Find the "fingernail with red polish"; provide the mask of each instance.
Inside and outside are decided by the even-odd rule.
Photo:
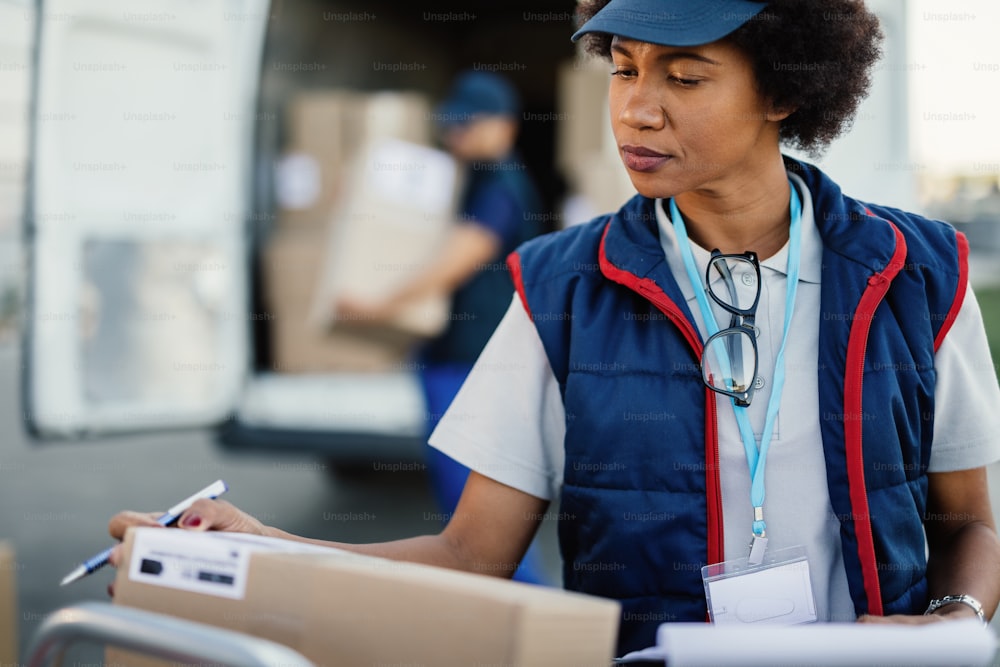
[[[194,515],[190,515],[183,520],[182,525],[185,527],[189,527],[193,528],[197,527],[201,525],[202,521],[201,517]]]

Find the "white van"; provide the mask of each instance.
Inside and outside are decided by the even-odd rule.
[[[392,3],[272,3],[265,0],[106,0],[84,3],[62,0],[38,2],[24,235],[30,251],[22,385],[25,423],[37,438],[83,438],[156,429],[219,426],[220,442],[231,446],[314,450],[334,463],[420,460],[427,413],[419,381],[411,368],[375,373],[292,374],[272,371],[261,351],[259,256],[262,234],[274,218],[273,169],[281,143],[280,114],[295,85],[309,86],[313,81],[372,90],[399,86],[437,97],[457,70],[469,66],[504,70],[528,83],[528,98],[547,100],[550,108],[522,130],[528,144],[551,163],[556,65],[574,53],[569,39],[573,0],[495,7],[488,3],[463,3],[463,11],[402,8]],[[497,45],[482,42],[480,35],[504,31],[504,22],[553,39],[527,54],[510,29]],[[330,49],[307,60],[299,42],[311,41]],[[500,53],[487,62],[476,53]]]
[[[455,72],[468,67],[502,72],[512,79],[526,101],[519,146],[550,208],[560,193],[555,165],[593,176],[577,186],[591,193],[624,176],[606,123],[607,68],[597,64],[594,76],[576,64],[570,38],[575,0],[534,0],[521,2],[449,1],[433,6],[377,0],[269,2],[265,0],[105,0],[39,0],[25,230],[30,256],[23,381],[24,413],[30,432],[42,438],[84,437],[153,429],[219,426],[220,442],[237,447],[306,449],[343,464],[420,459],[427,417],[421,388],[412,367],[366,374],[276,372],[265,356],[267,322],[259,321],[262,287],[258,267],[262,240],[274,218],[274,167],[283,146],[282,116],[297,91],[325,86],[359,90],[416,90],[433,99],[442,95]],[[878,80],[851,134],[838,142],[822,164],[853,192],[913,209],[913,182],[903,170],[871,171],[871,163],[907,161],[905,5],[897,0],[877,0],[872,3],[885,19],[888,66],[875,73]],[[605,211],[626,198],[614,187],[598,208]],[[568,223],[555,213],[547,222]]]

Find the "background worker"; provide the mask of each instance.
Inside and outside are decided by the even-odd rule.
[[[338,312],[353,315],[357,321],[378,322],[389,319],[408,304],[438,293],[451,297],[451,315],[444,331],[421,350],[419,366],[428,409],[428,436],[448,408],[509,305],[513,286],[504,258],[521,243],[536,235],[541,204],[539,195],[515,149],[519,129],[521,108],[519,96],[509,80],[495,73],[469,70],[460,74],[434,115],[446,149],[463,167],[463,189],[459,209],[461,218],[432,265],[397,292],[378,304],[345,295],[337,304]],[[437,501],[447,517],[454,511],[470,470],[436,449],[427,447],[428,468]],[[546,582],[537,548],[530,549],[514,578],[534,583]]]

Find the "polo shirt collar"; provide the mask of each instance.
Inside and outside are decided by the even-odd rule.
[[[799,282],[821,284],[823,248],[822,239],[816,226],[811,193],[803,180],[795,174],[789,173],[789,178],[795,186],[801,200],[802,208],[802,239]],[[666,201],[658,198],[655,207],[660,239],[668,263],[677,276],[676,270],[684,271],[676,234],[671,220],[665,209]],[[768,269],[782,275],[787,275],[788,242],[774,255],[760,262],[762,269]],[[691,241],[691,245],[697,267],[707,266],[711,252]],[[693,290],[688,280],[677,280],[685,299],[690,300],[694,298]]]

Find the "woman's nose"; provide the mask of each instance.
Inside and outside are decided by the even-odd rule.
[[[619,117],[621,122],[634,129],[661,129],[667,124],[668,118],[661,95],[657,94],[654,86],[639,80],[630,88],[619,110]]]

